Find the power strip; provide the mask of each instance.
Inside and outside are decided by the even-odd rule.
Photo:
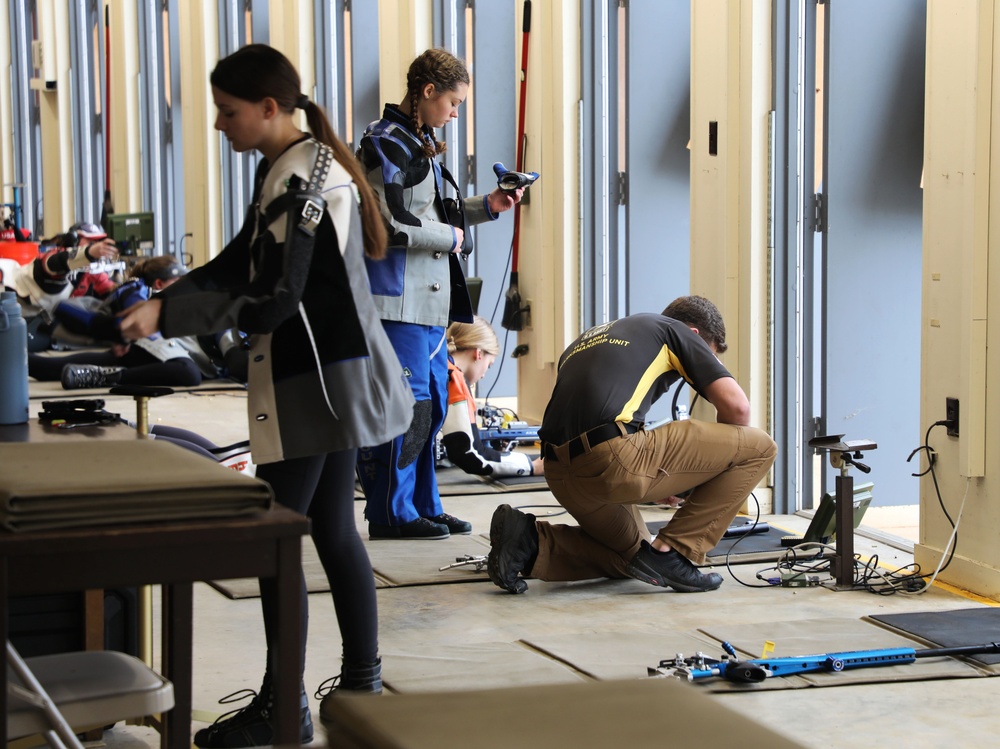
[[[810,575],[803,572],[795,572],[783,571],[781,574],[780,586],[785,587],[810,587],[819,585],[819,575]]]

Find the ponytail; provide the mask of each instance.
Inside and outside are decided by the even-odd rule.
[[[360,195],[365,255],[373,259],[382,259],[385,255],[388,238],[384,220],[378,208],[377,199],[362,170],[360,163],[334,131],[322,109],[315,102],[309,101],[304,108],[309,129],[317,140],[332,148],[336,160],[350,175]]]

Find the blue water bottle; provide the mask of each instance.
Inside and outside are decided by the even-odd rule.
[[[27,422],[29,413],[27,335],[27,327],[14,291],[5,291],[0,294],[0,425],[22,424]]]

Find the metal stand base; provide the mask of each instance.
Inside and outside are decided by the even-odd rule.
[[[822,587],[837,591],[855,590],[860,588],[855,583],[854,519],[854,481],[848,470],[852,465],[866,473],[870,472],[870,467],[859,461],[863,456],[862,451],[876,449],[876,443],[868,440],[842,441],[843,434],[830,437],[818,437],[810,440],[809,445],[815,449],[829,451],[831,465],[841,471],[836,478],[835,489],[836,508],[835,519],[836,552],[831,562],[832,582],[822,583]]]

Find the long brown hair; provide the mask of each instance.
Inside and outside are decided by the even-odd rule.
[[[384,258],[387,241],[387,232],[374,194],[358,161],[335,133],[322,108],[301,94],[301,80],[294,66],[281,52],[265,44],[249,44],[219,61],[210,76],[211,85],[232,96],[246,101],[257,102],[269,97],[274,99],[282,111],[290,114],[298,107],[304,109],[309,130],[315,139],[333,148],[335,158],[350,175],[360,195],[365,254],[374,259]]]
[[[465,63],[446,50],[437,48],[427,50],[412,61],[407,74],[407,96],[409,100],[412,126],[415,132],[424,137],[423,149],[426,155],[431,158],[448,150],[445,143],[437,141],[432,128],[425,128],[422,132],[417,123],[417,107],[422,89],[429,83],[434,85],[436,93],[441,94],[456,89],[459,84],[470,84],[470,77]]]

